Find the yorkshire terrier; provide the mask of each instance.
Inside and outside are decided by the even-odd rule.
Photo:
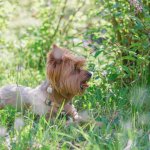
[[[0,89],[0,108],[2,108],[6,106],[7,105],[11,105],[18,108],[31,108],[32,112],[36,114],[41,115],[45,114],[48,118],[55,115],[57,112],[59,108],[63,106],[63,110],[67,113],[65,114],[72,116],[73,120],[77,121],[81,119],[77,111],[71,102],[72,102],[72,98],[76,95],[80,95],[84,92],[87,87],[88,89],[88,82],[92,75],[91,73],[83,68],[85,63],[85,59],[82,57],[76,56],[74,55],[68,50],[64,48],[61,48],[55,45],[54,44],[52,50],[48,53],[47,58],[47,64],[46,68],[47,76],[47,80],[45,81],[40,85],[35,88],[26,87],[18,85],[8,85],[1,88]]]

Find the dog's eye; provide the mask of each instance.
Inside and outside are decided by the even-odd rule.
[[[80,72],[80,68],[75,67],[74,70],[76,72]]]

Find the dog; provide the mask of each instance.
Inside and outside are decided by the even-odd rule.
[[[31,108],[32,112],[36,114],[41,116],[42,115],[46,115],[48,119],[49,118],[56,115],[61,106],[62,107],[66,114],[72,117],[74,121],[78,121],[82,118],[79,116],[77,111],[72,103],[72,99],[74,96],[83,94],[84,92],[88,87],[88,82],[90,79],[92,75],[91,73],[83,68],[86,62],[85,58],[73,55],[70,51],[64,48],[58,47],[57,45],[53,45],[52,50],[48,53],[47,57],[46,72],[47,76],[47,80],[45,81],[40,85],[35,88],[32,88],[19,85],[8,85],[1,88],[0,89],[0,107],[1,109],[5,107],[7,105],[11,105],[17,108],[18,109],[26,109]]]

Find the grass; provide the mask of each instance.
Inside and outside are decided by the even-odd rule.
[[[91,118],[104,124],[100,127],[90,120],[88,123],[78,124],[72,124],[68,126],[65,125],[66,117],[58,118],[54,121],[47,122],[44,117],[39,118],[29,111],[23,112],[17,112],[14,108],[8,107],[0,111],[0,146],[2,150],[9,149],[17,150],[30,149],[39,149],[43,150],[50,149],[84,149],[88,150],[92,149],[96,150],[103,149],[117,150],[126,149],[133,149],[148,150],[150,146],[150,124],[149,119],[150,115],[149,111],[150,101],[149,103],[150,95],[149,87],[136,85],[132,87],[124,87],[118,88],[106,80],[106,77],[96,78],[100,73],[96,71],[93,78],[90,82],[90,86],[83,96],[77,97],[74,98],[74,103],[78,110],[88,112]],[[17,67],[15,57],[9,58],[10,57],[0,58],[1,63],[0,66],[1,69],[0,82],[0,86],[10,83],[16,83],[28,86],[34,87],[40,83],[41,81],[45,79],[45,68],[39,70],[35,68],[25,67],[24,66],[18,70]],[[90,61],[91,57],[88,58]]]
[[[44,117],[39,118],[33,114],[29,111],[24,112],[17,112],[14,108],[8,107],[0,111],[0,141],[1,149],[12,149],[16,150],[29,149],[39,149],[43,150],[50,149],[92,149],[96,150],[103,149],[112,149],[116,150],[125,149],[149,149],[150,145],[150,135],[149,131],[150,127],[149,118],[149,88],[143,87],[133,87],[132,90],[123,90],[124,92],[116,90],[116,94],[113,90],[110,92],[106,91],[102,91],[98,85],[96,86],[92,85],[94,78],[91,82],[91,86],[82,97],[75,97],[74,102],[77,108],[81,111],[85,111],[89,112],[90,116],[94,119],[103,123],[103,126],[99,127],[95,125],[93,121],[86,123],[80,124],[72,124],[67,127],[65,123],[66,119],[65,117],[56,119],[55,121],[51,121],[47,122]],[[10,78],[14,78],[14,81],[19,79],[19,83],[26,85],[31,85],[33,86],[39,82],[38,80],[45,78],[40,72],[34,72],[36,77],[40,77],[37,79],[29,78],[29,69],[25,70],[17,76],[10,75]],[[7,78],[7,74],[4,74],[5,78]],[[6,82],[2,80],[2,83]],[[27,84],[27,79],[29,80]],[[17,121],[19,117],[19,121]]]

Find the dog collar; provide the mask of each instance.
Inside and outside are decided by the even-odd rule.
[[[52,104],[52,103],[50,99],[50,95],[52,92],[52,88],[50,86],[47,88],[48,96],[46,98],[45,103],[46,105],[51,106]]]
[[[45,104],[49,106],[51,106],[52,103],[50,99],[47,97],[45,101]]]

